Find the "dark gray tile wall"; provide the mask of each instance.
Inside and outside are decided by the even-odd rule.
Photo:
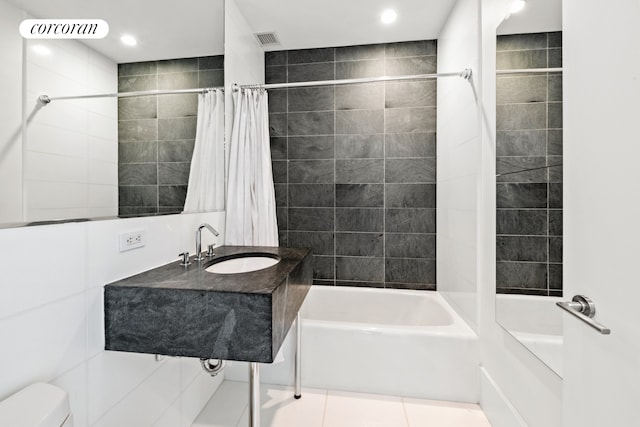
[[[507,293],[562,296],[562,73],[541,74],[498,75],[497,81],[497,174],[517,172],[497,177],[497,293]],[[497,69],[562,67],[562,32],[499,36],[497,42]]]
[[[314,255],[314,284],[402,288],[436,290],[435,266],[436,116],[436,82],[432,80],[410,81],[269,90],[271,144],[281,245],[312,247]],[[436,40],[400,43],[272,52],[266,54],[266,83],[273,83],[432,73],[436,72]]]
[[[196,130],[197,94],[168,95],[122,98],[118,99],[119,216],[138,216],[165,213],[179,213],[183,209]],[[118,64],[118,92],[150,90],[183,89],[224,86],[223,56],[205,57]]]

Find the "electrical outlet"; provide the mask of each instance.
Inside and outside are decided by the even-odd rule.
[[[122,252],[141,247],[145,245],[145,230],[137,230],[135,231],[127,232],[119,234],[119,246],[120,252]]]

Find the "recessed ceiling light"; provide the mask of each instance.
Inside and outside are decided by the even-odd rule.
[[[129,46],[135,46],[137,45],[137,41],[134,36],[128,35],[124,35],[120,37],[121,42],[126,45]]]
[[[517,13],[524,9],[524,8],[526,5],[526,0],[515,0],[512,5],[511,8],[510,13]]]
[[[33,47],[32,45],[32,50],[36,53],[40,55],[50,55],[52,52],[49,48],[43,45],[34,45]]]
[[[381,21],[385,24],[390,24],[396,21],[397,17],[397,13],[392,9],[388,9],[384,11],[383,11],[381,15]]]

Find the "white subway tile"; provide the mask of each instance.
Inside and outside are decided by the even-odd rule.
[[[88,134],[97,137],[109,140],[117,140],[118,136],[118,127],[116,118],[96,113],[97,112],[88,112]]]
[[[66,391],[69,395],[69,399],[70,409],[73,416],[73,421],[74,427],[87,427],[88,423],[87,416],[87,406],[88,402],[87,385],[87,370],[86,363],[83,363],[75,368],[50,381],[50,383]]]
[[[193,382],[199,374],[203,373],[202,366],[201,368],[200,360],[196,358],[190,358],[182,357],[184,358],[179,358],[180,362],[181,376],[181,383],[180,387],[181,391],[187,389]]]
[[[118,78],[117,63],[94,50],[90,49],[88,51],[88,58],[90,73],[88,85],[93,89],[108,92],[117,92]]]
[[[94,288],[88,290],[86,294],[87,298],[87,356],[89,359],[97,355],[103,351],[105,346],[104,331],[104,294],[102,288]]]
[[[0,398],[33,382],[40,381],[49,381],[83,362],[86,358],[86,324],[85,295],[82,293],[0,321],[0,341],[5,351],[0,352],[0,365],[3,369],[0,385]]]
[[[118,201],[118,190],[117,183],[110,185],[89,185],[89,191],[88,208],[113,208],[109,211],[117,215]],[[105,215],[96,215],[100,217]]]
[[[87,48],[79,46],[77,42],[72,42],[64,40],[49,40],[44,43],[40,40],[29,40],[27,48],[27,68],[36,67],[41,67],[47,70],[51,76],[62,76],[73,81],[77,85],[85,86],[87,83],[89,68],[88,61]],[[31,48],[34,44],[45,44],[52,52],[48,55],[40,55],[34,52]]]
[[[30,222],[35,221],[39,221],[74,218],[86,218],[90,216],[86,207],[78,207],[76,208],[28,208],[26,221]]]
[[[40,122],[35,121],[28,125],[28,130],[27,134],[29,151],[55,154],[79,157],[85,157],[87,153],[87,138],[84,133],[70,130]]]
[[[85,224],[63,224],[54,226],[38,227],[30,227],[0,230],[0,269],[3,273],[2,281],[6,286],[0,286],[0,319],[65,298],[83,291],[85,287],[86,259]]]
[[[89,160],[88,165],[89,183],[94,184],[99,184],[117,186],[118,182],[118,167],[117,163],[100,161],[101,160]]]
[[[169,215],[160,217],[146,218],[136,218],[94,222],[89,224],[87,237],[88,245],[87,253],[88,261],[88,286],[95,287],[101,287],[110,282],[124,278],[148,269],[156,267],[177,259],[179,251],[178,246],[180,223],[180,215]],[[123,252],[119,252],[119,233],[144,229],[146,242],[144,247]]]
[[[27,156],[27,168],[26,175],[28,180],[43,181],[49,181],[69,183],[89,183],[89,167],[86,158],[65,156],[54,154],[34,152],[29,152]]]
[[[86,207],[88,202],[88,184],[61,182],[27,181],[25,183],[27,191],[27,205],[28,209],[36,208],[71,208]]]
[[[167,409],[160,419],[156,421],[153,425],[153,427],[180,427],[180,401],[178,398],[175,403]]]
[[[51,71],[58,66],[60,62],[60,57],[52,54],[49,60],[52,61],[45,66],[33,63],[30,63],[27,68],[27,87],[29,91],[41,94],[46,94],[52,97],[59,96],[67,96],[88,94],[83,81],[78,81],[79,76],[70,76]],[[56,105],[55,101],[44,107],[48,108]],[[66,99],[63,103],[69,103]]]
[[[152,374],[156,370],[160,368],[162,363],[155,361],[154,355],[108,351],[104,351],[88,361],[88,392],[90,397],[88,405],[88,414],[89,424],[93,425],[119,402]],[[111,424],[115,426],[119,424]]]
[[[87,217],[94,218],[101,218],[99,217],[107,218],[114,217],[118,215],[118,209],[116,205],[112,207],[94,208],[89,208],[85,211],[87,211]]]
[[[88,155],[90,159],[116,163],[118,162],[118,143],[117,139],[106,139],[93,136],[88,137]]]
[[[224,381],[214,395],[207,403],[194,422],[192,427],[207,427],[211,426],[224,427],[242,425],[240,426],[248,425],[247,421],[243,424],[240,423],[243,416],[246,412],[248,406],[249,396],[249,387],[247,382]],[[271,400],[265,393],[265,385],[263,385],[261,394],[262,404],[266,403],[264,399]],[[305,389],[305,397],[304,401],[306,401],[308,396]],[[263,425],[277,425],[264,422]],[[277,402],[275,407],[280,407],[279,402]],[[299,424],[288,424],[292,426]],[[304,423],[305,427],[308,425]]]
[[[224,380],[223,375],[219,375],[212,377],[202,372],[181,395],[181,420],[180,427],[191,427],[194,421],[212,396]]]
[[[100,98],[91,98],[85,100],[85,106],[88,112],[98,114],[112,120],[115,126],[117,125],[118,105],[116,97],[102,97]],[[114,88],[102,86],[91,90],[92,93],[101,94],[111,94],[117,92],[117,88]]]
[[[127,395],[95,423],[90,425],[97,427],[132,426],[150,426],[160,419],[167,409],[173,405],[179,394],[179,362],[174,359],[169,359],[148,378],[135,388],[131,393]]]

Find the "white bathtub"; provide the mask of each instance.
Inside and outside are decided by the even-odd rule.
[[[477,336],[437,292],[358,288],[313,286],[301,310],[302,326],[302,382],[303,386],[466,402],[478,402],[478,384],[479,354]]]

